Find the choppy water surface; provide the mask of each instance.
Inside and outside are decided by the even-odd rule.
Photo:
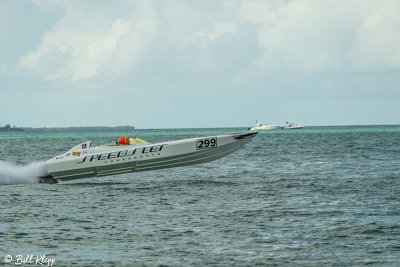
[[[0,263],[5,265],[4,256],[43,255],[56,260],[53,266],[84,265],[167,265],[171,266],[208,265],[240,266],[265,265],[341,266],[354,265],[400,266],[400,126],[376,126],[371,127],[317,127],[294,131],[270,131],[261,133],[242,149],[223,159],[202,165],[81,180],[54,185],[36,184],[35,173],[41,171],[43,161],[68,150],[74,145],[91,139],[95,145],[108,143],[120,135],[138,136],[153,142],[226,132],[239,131],[244,129],[146,130],[140,130],[130,133],[111,132],[39,133],[0,133]]]

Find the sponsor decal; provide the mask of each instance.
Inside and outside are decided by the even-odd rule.
[[[119,158],[141,154],[145,154],[158,152],[162,151],[162,150],[166,144],[149,146],[138,148],[131,150],[124,150],[118,151],[99,154],[93,155],[91,155],[83,157],[82,161],[76,163],[80,163],[89,162],[103,160],[118,158]]]
[[[72,155],[75,156],[80,156],[81,153],[79,152],[73,152]]]

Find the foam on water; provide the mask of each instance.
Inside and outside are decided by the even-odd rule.
[[[38,177],[46,174],[45,162],[34,162],[27,165],[18,165],[14,163],[5,161],[0,161],[0,184],[27,184],[38,183]]]

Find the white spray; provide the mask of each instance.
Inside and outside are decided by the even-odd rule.
[[[4,161],[0,161],[0,184],[27,184],[38,183],[38,177],[46,174],[47,172],[45,166],[45,162],[34,162],[27,165],[19,165],[9,162]]]

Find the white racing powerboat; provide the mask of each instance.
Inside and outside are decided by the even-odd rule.
[[[133,139],[130,145],[122,145],[114,144],[91,147],[91,140],[77,145],[65,153],[50,159],[46,161],[47,175],[39,177],[39,183],[57,183],[57,180],[70,180],[98,176],[104,176],[132,172],[144,171],[184,166],[203,163],[219,159],[228,155],[239,149],[251,140],[259,132],[246,132],[242,133],[225,134],[163,142],[154,144],[138,139]]]
[[[247,129],[253,131],[268,130],[272,130],[278,129],[282,128],[278,125],[269,125],[261,123],[259,123],[256,119],[256,126],[255,126]]]
[[[302,129],[305,127],[302,125],[298,125],[300,124],[286,122],[286,126],[282,127],[282,129],[287,130],[298,129]]]

